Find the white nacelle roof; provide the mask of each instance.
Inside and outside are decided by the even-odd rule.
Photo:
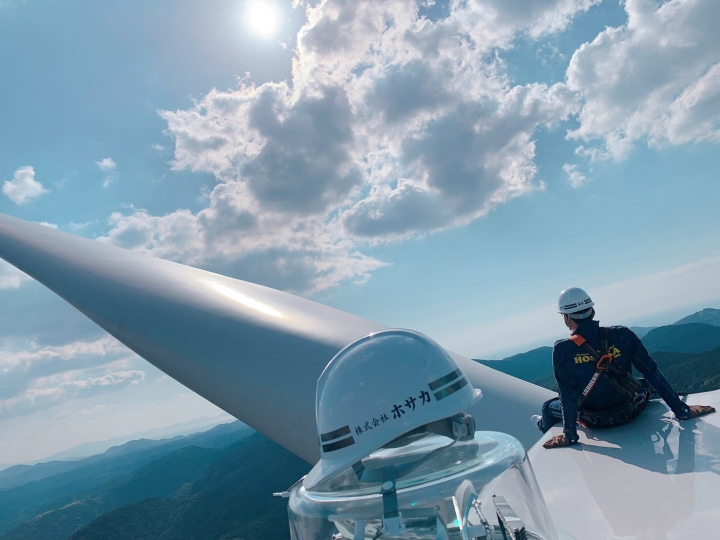
[[[580,431],[580,444],[566,448],[546,450],[540,445],[549,438],[562,432],[560,424],[553,428],[529,452],[536,475],[556,527],[579,540],[650,539],[676,540],[720,538],[720,412],[684,422],[678,421],[662,401],[653,401],[638,419],[628,425],[610,429]],[[688,404],[711,405],[720,411],[720,390],[688,396]]]

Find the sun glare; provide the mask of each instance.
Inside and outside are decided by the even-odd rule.
[[[253,34],[259,37],[266,38],[274,37],[277,33],[280,26],[280,15],[278,6],[271,0],[248,0],[245,13],[245,24],[248,30]]]

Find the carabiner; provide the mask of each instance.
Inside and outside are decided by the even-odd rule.
[[[597,363],[597,369],[601,371],[605,371],[609,369],[609,365],[612,361],[613,360],[613,356],[609,354],[608,354],[601,356]],[[607,361],[604,364],[603,361]]]

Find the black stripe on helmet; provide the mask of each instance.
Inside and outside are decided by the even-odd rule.
[[[320,435],[321,442],[326,442],[334,440],[346,435],[350,434],[350,429],[348,425],[330,432],[325,433]]]
[[[434,393],[435,399],[439,401],[447,397],[456,392],[468,384],[468,380],[463,376],[461,379],[449,386],[439,391]]]
[[[431,391],[434,391],[443,386],[463,375],[462,371],[459,368],[445,376],[432,382],[428,385]]]
[[[354,438],[351,435],[350,437],[333,442],[328,444],[324,444],[322,447],[323,452],[327,453],[341,449],[349,446],[355,444]]]

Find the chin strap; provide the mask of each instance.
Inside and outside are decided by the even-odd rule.
[[[450,417],[426,424],[408,432],[388,443],[385,447],[392,448],[406,445],[413,440],[424,436],[428,433],[444,436],[457,441],[467,441],[473,439],[476,431],[476,426],[474,418],[470,415],[465,413],[460,413]]]
[[[465,413],[460,413],[449,418],[427,424],[425,427],[425,431],[450,438],[455,440],[462,441],[472,440],[475,434],[476,428],[474,417]]]
[[[398,506],[396,487],[396,472],[394,467],[388,467],[381,470],[381,490],[383,506],[383,514],[382,518],[383,528],[383,533],[389,536],[396,536],[403,532],[404,528]]]

